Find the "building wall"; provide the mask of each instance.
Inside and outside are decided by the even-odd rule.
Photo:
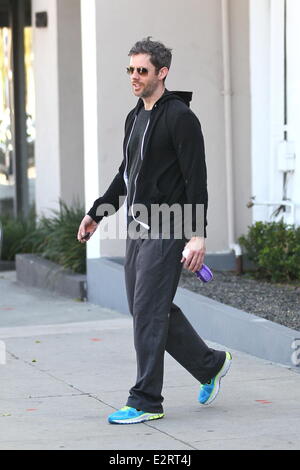
[[[208,172],[209,206],[207,252],[225,252],[231,249],[230,243],[247,230],[247,226],[256,220],[269,220],[273,208],[255,205],[252,210],[245,207],[252,195],[258,200],[272,200],[282,197],[282,174],[278,171],[277,152],[283,133],[283,13],[284,0],[175,0],[152,0],[151,5],[143,0],[138,3],[128,0],[40,0],[33,0],[33,19],[36,11],[47,11],[49,16],[48,29],[34,29],[37,132],[36,149],[37,171],[37,207],[40,212],[56,206],[60,197],[70,203],[75,197],[84,198],[87,211],[94,200],[105,191],[115,175],[123,158],[122,149],[124,123],[127,113],[136,105],[136,98],[132,95],[125,69],[128,64],[128,51],[137,40],[147,36],[160,40],[173,49],[173,62],[166,84],[168,89],[193,91],[192,108],[201,121],[205,142]],[[289,138],[294,141],[295,153],[299,154],[299,66],[297,46],[299,37],[298,19],[300,15],[299,0],[287,0],[288,12],[288,102]],[[102,240],[100,236],[106,226],[102,223],[98,232],[88,244],[88,259],[103,256],[123,256],[125,240]],[[223,14],[228,3],[229,49],[229,76],[231,80],[225,89]],[[289,180],[288,194],[295,202],[300,201],[299,166],[296,158],[296,168]],[[110,218],[113,225],[118,217],[125,230],[122,208],[120,214]],[[299,223],[300,210],[298,205],[294,216]],[[228,96],[230,105],[229,123],[226,119],[228,109]],[[228,164],[232,157],[232,175]]]
[[[271,34],[270,30],[271,26],[270,21],[270,0],[253,0],[250,4],[250,57],[251,67],[250,71],[251,91],[251,120],[252,140],[251,138],[252,161],[251,196],[253,196],[258,200],[268,200],[269,196],[269,184],[268,184],[270,168],[270,148],[271,142],[270,137],[271,127],[270,104],[271,97],[270,92],[270,48]],[[263,220],[267,218],[268,208],[261,206],[254,206],[253,211],[253,216],[254,220]]]
[[[33,0],[32,5],[33,25],[35,24],[35,12],[46,11],[48,15],[48,26],[44,28],[37,28],[33,26],[33,35],[36,111],[36,143],[35,150],[37,174],[36,189],[36,202],[37,212],[47,214],[52,208],[57,208],[59,199],[70,205],[76,200],[84,201],[83,131],[82,90],[81,44],[80,0]]]
[[[59,129],[58,122],[59,108],[58,93],[57,50],[57,6],[56,1],[49,2],[48,0],[33,0],[32,6],[33,26],[35,23],[35,12],[42,11],[47,11],[48,15],[48,27],[39,29],[33,27],[34,72],[35,80],[36,122],[36,131],[35,154],[37,176],[36,183],[36,207],[38,211],[47,209],[56,206],[58,196],[60,192],[59,149]]]
[[[60,107],[59,111],[60,115],[59,123],[60,127],[60,164],[61,186],[60,190],[62,199],[70,204],[77,199],[77,200],[84,204],[84,171],[83,148],[83,123],[82,68],[81,29],[80,6],[80,0],[58,0],[57,6],[58,22],[58,45],[59,49],[58,60],[59,82],[59,103]]]
[[[249,4],[248,0],[230,0],[230,38],[231,60],[232,94],[233,157],[234,205],[234,235],[236,240],[247,228],[252,222],[252,210],[247,208],[247,204],[251,196],[251,170],[252,166],[251,157],[251,104],[250,81],[250,33]]]
[[[289,193],[296,205],[295,210],[295,219],[290,222],[300,225],[300,138],[300,89],[299,85],[300,81],[300,67],[299,54],[300,32],[299,24],[300,18],[300,2],[296,0],[288,0],[287,5],[287,10],[288,28],[287,32],[288,54],[288,81],[287,85],[288,93],[288,134],[289,138],[294,144],[294,149],[296,157],[295,164],[295,171],[290,182],[290,193]]]
[[[251,112],[252,142],[252,194],[255,198],[255,205],[253,211],[253,220],[277,220],[283,217],[285,222],[300,225],[300,178],[299,155],[300,150],[299,129],[300,116],[299,111],[299,103],[300,97],[299,88],[300,70],[298,56],[300,4],[297,0],[287,0],[287,109],[287,139],[292,144],[289,151],[290,155],[295,155],[293,162],[294,170],[287,173],[287,183],[285,196],[283,189],[284,174],[282,170],[284,167],[279,159],[279,150],[283,148],[284,130],[284,0],[252,0],[250,13],[251,37],[251,92],[252,108]],[[284,196],[292,201],[294,205],[294,211],[289,207],[276,218],[273,213],[279,207]]]
[[[152,0],[150,9],[148,3],[142,1],[137,4],[129,0],[112,0],[108,2],[104,0],[89,1],[83,0],[81,6],[83,10],[90,8],[91,3],[95,6],[97,47],[96,51],[97,63],[98,140],[94,145],[98,146],[99,182],[99,193],[103,193],[111,182],[122,160],[122,146],[124,122],[127,113],[136,104],[136,98],[132,96],[125,70],[128,60],[128,51],[137,40],[147,36],[160,40],[173,49],[173,62],[166,84],[168,89],[193,90],[194,95],[191,107],[201,121],[205,140],[208,172],[209,202],[207,251],[227,251],[229,247],[228,232],[227,199],[228,190],[226,177],[225,140],[222,39],[221,2],[217,0],[208,1],[203,0],[173,1],[171,9],[169,0]],[[231,0],[230,5],[231,47],[233,56],[231,61],[233,101],[232,111],[233,133],[234,169],[233,187],[236,200],[233,219],[235,237],[243,232],[251,218],[251,212],[245,207],[250,193],[251,182],[250,161],[250,136],[249,59],[249,21],[248,0]],[[117,256],[124,254],[124,241],[100,240],[100,255]],[[92,195],[90,190],[85,205],[90,206],[99,194]],[[86,170],[90,172],[88,156],[86,157]],[[83,55],[87,54],[88,50],[83,50]]]

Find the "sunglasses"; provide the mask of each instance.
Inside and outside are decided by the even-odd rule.
[[[135,67],[129,66],[131,67],[127,67],[127,74],[132,75],[134,74],[135,68],[140,76],[146,76],[148,73],[148,69],[143,67]]]

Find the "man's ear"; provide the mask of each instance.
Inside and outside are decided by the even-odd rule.
[[[169,70],[167,67],[163,67],[159,70],[158,77],[161,81],[162,80],[167,77]]]

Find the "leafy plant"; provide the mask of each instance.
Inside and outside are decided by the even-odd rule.
[[[76,238],[78,227],[82,219],[84,213],[84,209],[78,202],[69,207],[64,202],[60,201],[58,210],[53,210],[51,217],[42,216],[37,220],[34,210],[32,210],[28,218],[21,220],[6,216],[1,218],[3,230],[2,257],[3,260],[14,260],[16,253],[34,253],[61,265],[63,268],[71,270],[78,273],[86,273],[86,248],[85,244],[78,243]]]
[[[23,246],[31,246],[33,253],[39,254],[45,258],[59,264],[66,269],[79,273],[86,273],[86,248],[85,244],[78,243],[76,238],[78,227],[82,219],[84,212],[84,208],[77,202],[69,208],[66,203],[60,201],[59,206],[59,210],[52,210],[53,217],[42,216],[38,221],[35,231],[26,236],[23,243],[20,248],[24,253]]]
[[[250,260],[252,260],[257,266],[256,276],[265,279],[276,282],[287,282],[295,280],[300,280],[300,227],[297,228],[293,225],[286,224],[282,221],[278,222],[257,222],[249,227],[248,234],[239,238],[239,243],[246,251]]]
[[[34,209],[31,209],[27,218],[16,218],[8,215],[0,216],[0,222],[2,233],[2,238],[0,258],[5,261],[14,261],[15,255],[18,251],[21,243],[25,252],[32,252],[32,247],[29,241],[25,243],[25,240],[30,232],[35,230],[35,214]]]

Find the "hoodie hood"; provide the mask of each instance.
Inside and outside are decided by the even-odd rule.
[[[182,101],[186,106],[190,107],[190,103],[192,99],[193,92],[181,91],[170,91],[166,89],[165,90],[165,91],[158,101],[155,103],[154,107],[159,106],[167,101],[175,99]],[[137,104],[134,112],[138,112],[143,105],[143,100],[140,98]]]
[[[165,97],[169,99],[174,99],[174,98],[178,99],[178,98],[182,101],[189,107],[190,107],[190,103],[192,100],[192,98],[193,92],[181,91],[169,91],[167,89],[161,98],[162,99]]]

